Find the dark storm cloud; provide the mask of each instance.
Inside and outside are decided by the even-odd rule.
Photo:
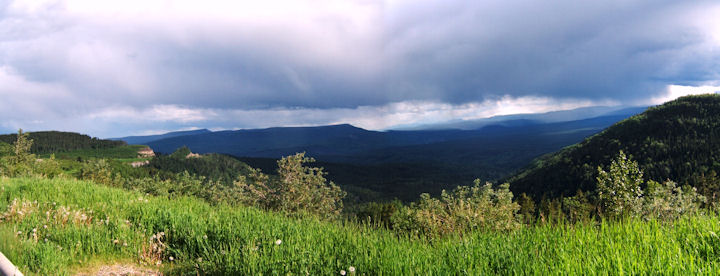
[[[703,30],[696,18],[711,2],[651,1],[507,1],[502,4],[479,3],[462,6],[456,2],[458,9],[448,9],[454,5],[438,5],[398,14],[387,37],[390,45],[395,45],[401,58],[393,80],[406,80],[397,86],[409,86],[408,94],[419,88],[426,87],[429,95],[445,101],[460,102],[477,99],[489,95],[547,95],[556,97],[637,99],[660,93],[668,84],[681,83],[696,85],[705,81],[717,81],[718,63],[718,44],[707,44],[707,30]],[[445,7],[439,18],[432,16],[439,7]]]
[[[330,109],[378,106],[412,101],[459,104],[525,96],[598,101],[637,102],[665,93],[667,85],[717,85],[720,69],[720,23],[716,16],[720,9],[716,1],[459,1],[373,1],[212,1],[200,4],[190,1],[129,1],[115,4],[81,0],[28,1],[10,1],[0,5],[0,96],[10,99],[0,104],[5,120],[41,122],[48,118],[71,118],[122,107],[131,112],[162,105],[211,110],[296,109]]]

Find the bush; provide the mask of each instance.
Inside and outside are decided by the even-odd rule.
[[[107,160],[103,159],[93,159],[95,160],[90,160],[84,163],[80,171],[80,179],[89,180],[93,181],[93,182],[110,186],[118,186],[122,181],[118,179],[120,177],[115,177],[113,170]]]
[[[683,188],[677,186],[675,182],[668,180],[661,184],[654,181],[648,181],[648,192],[644,207],[644,216],[655,218],[662,220],[674,220],[685,214],[693,214],[699,211],[701,205],[705,203],[705,197],[697,193],[695,188],[687,186]]]
[[[706,201],[706,197],[698,193],[696,189],[688,186],[680,189],[674,181],[668,180],[661,184],[652,180],[647,182],[647,194],[644,195],[640,185],[644,185],[643,173],[638,167],[637,162],[633,161],[626,157],[621,150],[619,154],[612,162],[609,173],[599,168],[598,185],[597,193],[599,202],[604,211],[604,214],[611,218],[616,218],[622,216],[640,216],[668,221],[675,220],[685,214],[696,213]]]
[[[403,205],[398,199],[388,202],[369,202],[356,207],[355,216],[359,221],[370,224],[383,227],[392,228],[392,217],[398,210],[402,209]]]
[[[494,190],[490,182],[480,186],[480,181],[476,179],[474,187],[460,186],[450,193],[443,190],[440,198],[433,198],[426,194],[422,194],[419,201],[399,210],[392,218],[393,228],[404,232],[431,237],[442,236],[454,233],[460,234],[476,230],[487,231],[491,230],[502,231],[517,229],[520,225],[520,217],[518,213],[520,206],[512,201],[513,196],[509,189],[509,184],[505,183]]]
[[[338,216],[343,209],[342,198],[347,194],[332,182],[328,182],[325,177],[325,173],[322,168],[306,167],[306,163],[314,162],[314,159],[306,157],[303,152],[292,156],[285,157],[278,161],[278,175],[272,177],[264,175],[257,170],[252,170],[249,176],[240,178],[234,184],[239,190],[241,200],[247,204],[256,206],[266,209],[280,211],[287,214],[297,214],[302,213],[315,215],[324,218],[330,218]]]

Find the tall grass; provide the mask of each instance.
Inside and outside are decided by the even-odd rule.
[[[88,265],[106,262],[142,262],[149,265],[158,265],[165,272],[183,274],[287,274],[336,275],[352,266],[356,275],[426,275],[531,274],[535,275],[598,274],[720,274],[720,217],[716,215],[698,215],[682,219],[671,225],[653,221],[632,220],[623,222],[527,227],[511,232],[478,232],[431,241],[399,236],[391,231],[350,223],[333,223],[310,219],[292,219],[259,210],[226,206],[211,206],[199,200],[187,198],[169,200],[74,180],[16,179],[0,179],[0,212],[5,214],[6,220],[0,223],[0,250],[27,273],[46,274],[66,274]],[[24,209],[23,215],[8,210]],[[161,232],[160,243],[157,234]]]

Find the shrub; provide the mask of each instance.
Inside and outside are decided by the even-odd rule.
[[[512,200],[513,196],[507,183],[500,185],[494,190],[490,182],[480,186],[480,181],[476,180],[474,186],[460,186],[451,192],[443,191],[440,198],[433,198],[426,194],[422,194],[419,201],[399,210],[392,218],[393,228],[406,232],[431,237],[442,236],[453,233],[461,234],[465,232],[477,230],[496,230],[501,231],[515,229],[520,226],[518,213],[520,206]]]
[[[244,203],[267,209],[280,211],[289,214],[303,213],[315,215],[324,218],[330,218],[338,216],[343,208],[342,199],[346,194],[335,183],[326,181],[325,174],[322,168],[309,167],[304,165],[315,161],[314,159],[306,157],[304,153],[299,153],[292,156],[285,157],[278,161],[278,174],[272,177],[264,175],[257,170],[252,170],[248,177],[240,177],[234,184],[239,190],[239,196]]]
[[[392,228],[392,217],[398,210],[402,209],[403,205],[400,201],[396,199],[390,202],[371,202],[363,204],[360,206],[356,207],[357,209],[354,213],[356,218],[360,221],[371,224],[388,228]]]
[[[116,185],[122,182],[115,178],[114,177],[113,170],[107,160],[103,159],[98,159],[96,160],[90,160],[84,163],[80,171],[80,178],[86,180],[90,180],[96,183],[112,186],[118,186]]]
[[[682,188],[677,186],[675,182],[668,180],[661,184],[654,181],[648,181],[648,191],[644,206],[644,216],[655,218],[662,220],[674,220],[685,214],[693,214],[699,211],[700,207],[705,201],[705,197],[697,193],[696,188],[686,186]]]
[[[34,175],[40,176],[48,178],[53,178],[63,174],[63,171],[59,163],[55,158],[54,153],[47,159],[41,159],[36,161],[34,165],[33,172]]]

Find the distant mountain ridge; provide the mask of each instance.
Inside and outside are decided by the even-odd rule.
[[[516,114],[495,116],[487,118],[468,120],[454,120],[430,124],[399,126],[394,129],[407,130],[424,130],[455,129],[467,130],[478,129],[490,125],[504,125],[515,122],[533,122],[536,124],[575,121],[598,117],[618,115],[629,116],[642,112],[649,107],[645,106],[628,107],[626,106],[593,106],[573,109],[569,110],[554,111],[541,113]]]
[[[181,136],[185,136],[199,134],[208,133],[212,131],[205,129],[200,129],[198,130],[181,131],[169,132],[164,134],[143,136],[131,136],[119,138],[110,138],[110,140],[117,140],[124,141],[131,145],[136,144],[145,144],[152,141],[168,138]]]

